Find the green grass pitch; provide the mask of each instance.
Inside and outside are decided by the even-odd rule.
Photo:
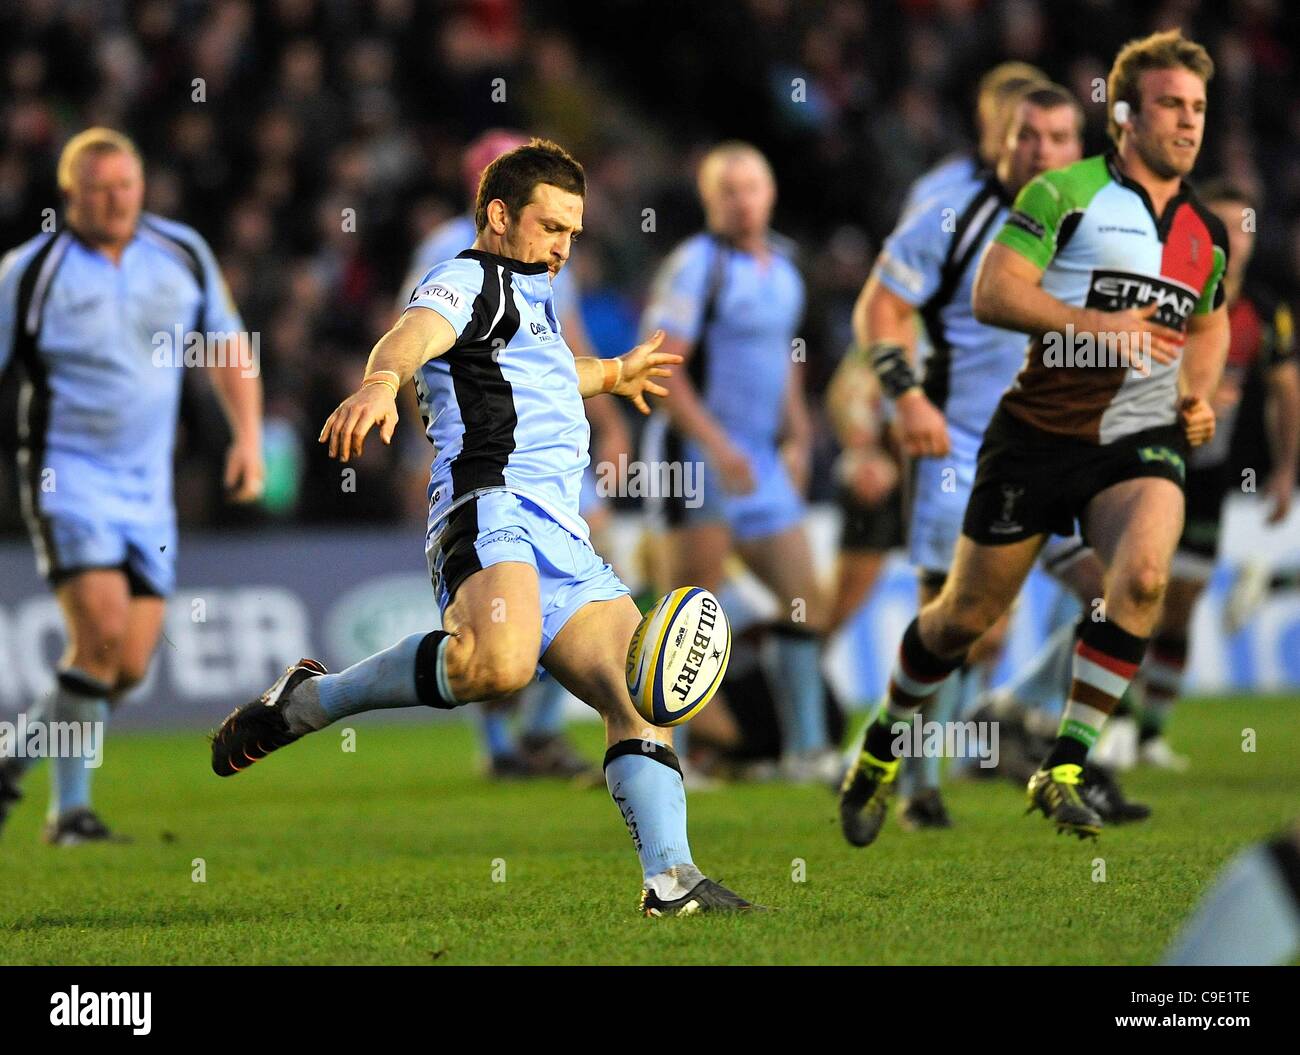
[[[35,772],[0,841],[0,962],[28,964],[361,963],[1154,963],[1208,881],[1231,854],[1300,815],[1300,723],[1294,698],[1226,698],[1189,701],[1176,712],[1170,738],[1195,759],[1189,777],[1142,771],[1125,781],[1131,796],[1154,804],[1155,816],[1144,825],[1107,829],[1096,844],[1056,836],[1042,818],[1023,816],[1023,794],[1008,784],[963,783],[950,786],[952,832],[903,834],[892,818],[876,846],[856,851],[840,841],[830,792],[770,785],[733,787],[690,796],[690,829],[695,859],[708,873],[779,913],[650,921],[635,914],[640,870],[609,795],[556,782],[490,786],[477,776],[469,726],[355,723],[356,751],[344,753],[339,728],[317,734],[228,781],[212,776],[201,734],[123,735],[109,741],[104,769],[97,775],[97,808],[135,844],[56,849],[38,843],[46,774]],[[598,759],[599,729],[579,727],[580,744]],[[1255,730],[1255,752],[1242,751],[1245,729]],[[200,858],[206,882],[193,881]]]

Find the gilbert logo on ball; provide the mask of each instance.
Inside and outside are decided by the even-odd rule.
[[[722,681],[729,660],[731,644],[730,626],[715,595],[700,587],[681,587],[664,596],[645,614],[632,637],[627,654],[626,681],[636,711],[654,725],[668,727],[686,722],[703,708],[715,694]]]

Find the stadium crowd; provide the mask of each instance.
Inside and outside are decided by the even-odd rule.
[[[489,127],[516,127],[563,142],[588,168],[585,234],[571,262],[584,288],[584,315],[599,351],[612,356],[631,346],[654,266],[701,222],[692,177],[704,148],[722,138],[750,139],[770,157],[781,189],[775,226],[798,241],[810,294],[806,322],[810,393],[821,393],[850,337],[849,311],[911,180],[944,155],[970,146],[973,88],[982,70],[1007,57],[1032,61],[1071,87],[1087,105],[1086,153],[1104,147],[1103,83],[1110,58],[1124,40],[1172,24],[1206,42],[1217,63],[1200,177],[1226,175],[1260,203],[1255,273],[1293,303],[1300,273],[1300,90],[1291,41],[1300,40],[1300,12],[1274,0],[1157,4],[1144,11],[1118,0],[863,3],[852,0],[571,4],[509,0],[270,0],[14,1],[0,10],[0,245],[7,250],[35,233],[59,205],[53,171],[60,148],[73,133],[93,123],[119,127],[140,143],[147,165],[147,209],[195,225],[215,248],[247,329],[258,335],[266,401],[267,498],[252,513],[222,503],[219,478],[226,428],[211,390],[198,375],[187,378],[176,497],[182,524],[424,521],[429,452],[412,405],[399,443],[368,446],[352,493],[314,441],[323,419],[356,384],[370,346],[392,321],[412,248],[427,231],[464,208],[459,162],[463,145]],[[829,494],[830,430],[820,418],[813,498]],[[12,449],[14,384],[7,383],[0,404],[0,442]],[[0,505],[0,529],[21,531],[16,500]],[[4,455],[0,473],[12,498],[12,455]]]

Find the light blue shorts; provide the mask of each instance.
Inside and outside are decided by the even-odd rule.
[[[584,471],[581,484],[579,498],[579,516],[585,520],[604,506],[606,499],[600,495],[597,485],[597,477],[590,464]]]
[[[171,498],[170,466],[146,473],[126,469],[116,470],[70,452],[47,451],[37,467],[25,452],[19,456],[20,502],[36,551],[38,571],[53,587],[80,572],[95,569],[120,569],[127,575],[133,595],[167,596],[174,590],[177,543],[176,517]]]
[[[589,542],[569,531],[533,502],[507,491],[491,491],[468,500],[431,528],[426,545],[426,555],[440,610],[444,613],[460,586],[475,572],[501,562],[518,561],[535,567],[539,578],[542,622],[541,656],[573,615],[589,602],[610,600],[630,592],[608,564],[599,557]]]
[[[971,436],[949,425],[951,448],[946,456],[919,458],[914,469],[908,536],[909,562],[919,570],[946,574],[950,569],[960,535],[966,507],[972,491],[977,467],[980,438]]]

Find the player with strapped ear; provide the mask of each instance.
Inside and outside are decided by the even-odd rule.
[[[971,291],[979,255],[1005,221],[1016,192],[1038,174],[1076,161],[1081,155],[1082,110],[1067,89],[1045,83],[1030,85],[1009,103],[1002,148],[994,167],[963,186],[954,187],[913,208],[888,240],[856,304],[853,319],[859,369],[874,371],[884,397],[893,402],[901,449],[914,460],[908,554],[918,573],[921,605],[937,596],[948,573],[974,477],[980,440],[1002,393],[1024,361],[1024,337],[977,322],[971,308]],[[875,838],[901,767],[904,787],[903,822],[907,827],[945,827],[950,823],[939,793],[939,758],[884,760],[889,772],[870,802],[860,796],[856,765],[846,778],[841,795],[841,819],[846,839],[863,846]],[[957,714],[963,690],[973,696],[980,686],[982,661],[997,655],[1006,624],[994,626],[934,697],[926,716],[942,723]],[[932,352],[924,364],[913,365],[917,314],[923,322]],[[880,722],[893,721],[888,707],[879,709]]]
[[[974,282],[972,308],[978,321],[1027,334],[1025,362],[988,423],[949,576],[942,591],[904,632],[892,678],[886,716],[906,721],[961,666],[969,650],[1014,602],[1047,537],[1081,530],[1106,565],[1104,618],[1085,623],[1075,653],[1070,691],[1057,735],[1026,787],[1029,803],[1061,831],[1087,838],[1099,834],[1104,817],[1082,796],[1088,753],[1136,671],[1163,604],[1170,562],[1182,527],[1187,453],[1214,436],[1216,415],[1210,400],[1227,356],[1229,329],[1222,282],[1228,254],[1226,231],[1185,181],[1200,151],[1213,61],[1204,47],[1172,30],[1127,43],[1117,56],[1108,80],[1109,98],[1141,100],[1142,119],[1109,128],[1117,149],[1035,177],[1021,191],[1007,221],[985,251]],[[879,829],[880,801],[896,767],[887,723],[871,726],[842,810],[850,812],[845,833],[869,842]],[[1062,346],[1089,354],[1062,360]]]

